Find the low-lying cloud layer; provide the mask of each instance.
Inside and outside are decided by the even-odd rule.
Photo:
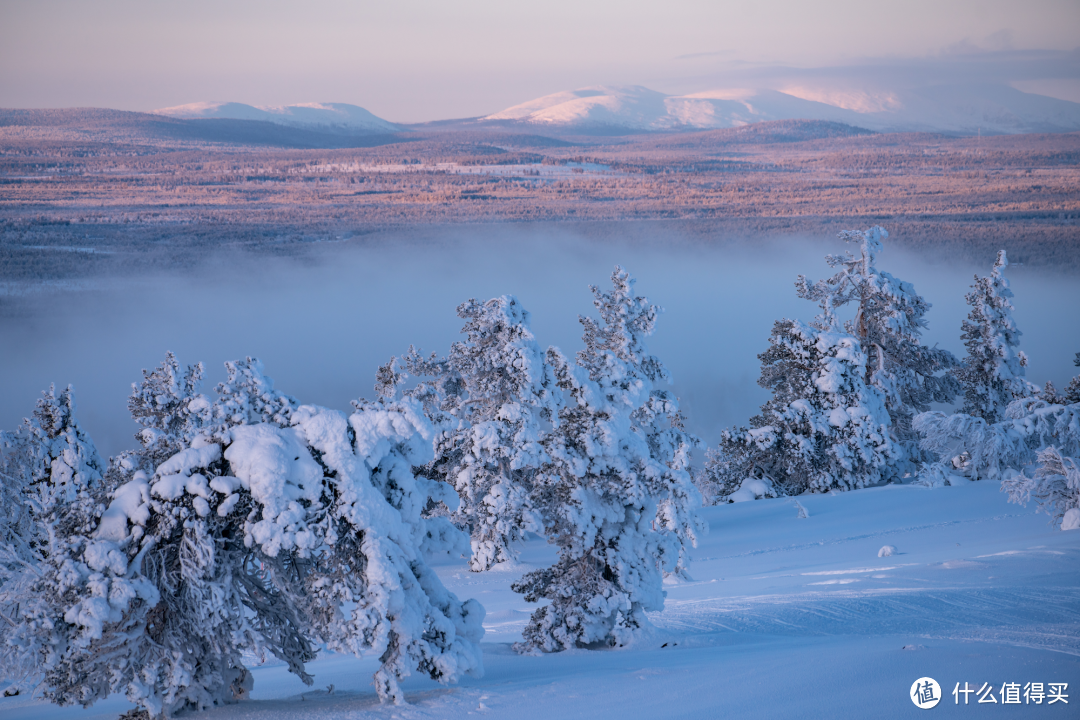
[[[141,369],[156,366],[170,349],[185,363],[206,362],[209,390],[224,377],[223,361],[257,355],[279,388],[305,402],[343,408],[356,396],[371,396],[376,367],[413,343],[427,352],[445,353],[462,326],[454,310],[464,300],[514,293],[532,314],[532,327],[541,345],[557,345],[570,355],[581,346],[578,314],[593,314],[589,284],[605,286],[616,262],[626,266],[638,279],[637,291],[665,308],[649,347],[671,370],[692,430],[713,444],[723,426],[745,422],[767,395],[756,384],[759,366],[755,355],[763,350],[773,321],[784,316],[810,319],[817,308],[796,297],[793,284],[799,272],[818,279],[829,272],[822,255],[840,249],[835,241],[795,239],[753,245],[737,243],[707,246],[671,234],[647,243],[589,241],[548,227],[530,233],[498,225],[479,232],[449,232],[436,242],[404,235],[377,247],[337,245],[304,261],[248,256],[210,257],[196,267],[139,278],[119,279],[94,291],[44,293],[30,303],[24,315],[0,319],[0,428],[11,429],[32,411],[37,394],[51,383],[75,385],[81,417],[104,453],[115,453],[131,445],[135,427],[126,415],[126,398]],[[1051,378],[1059,387],[1077,372],[1071,363],[1080,335],[1080,319],[1066,310],[1080,306],[1080,286],[1076,280],[1018,267],[1010,269],[1023,348],[1031,358],[1029,378],[1039,384]],[[962,300],[975,270],[985,274],[990,268],[932,266],[899,250],[887,248],[878,265],[911,282],[934,305],[925,339],[962,355],[958,328],[967,308]]]

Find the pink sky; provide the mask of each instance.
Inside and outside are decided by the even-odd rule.
[[[639,84],[670,93],[695,92],[765,75],[763,64],[799,68],[838,66],[858,74],[868,59],[934,76],[933,62],[955,68],[958,58],[987,58],[989,79],[1019,82],[1019,87],[1080,101],[1079,53],[1080,5],[1076,0],[835,0],[813,3],[804,0],[736,1],[547,0],[531,4],[492,0],[397,0],[388,3],[357,0],[225,0],[166,3],[141,0],[0,0],[0,107],[92,106],[144,110],[204,100],[227,100],[259,105],[317,101],[356,103],[391,121],[407,122],[484,115],[550,92],[596,84]],[[1033,64],[1028,49],[1048,50]]]

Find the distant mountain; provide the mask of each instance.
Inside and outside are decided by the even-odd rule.
[[[221,145],[248,145],[293,148],[344,148],[371,147],[414,140],[408,134],[375,132],[348,128],[315,126],[307,127],[291,126],[257,120],[217,118],[185,119],[154,114],[94,108],[72,108],[68,109],[0,109],[0,133],[6,133],[7,137],[17,137],[20,128],[35,128],[33,138],[43,140],[87,142],[125,142],[161,144],[180,143],[209,143]]]
[[[670,96],[639,86],[595,86],[572,91],[556,93],[527,102],[486,117],[483,121],[514,121],[536,125],[590,129],[614,127],[646,131],[731,128],[757,122],[784,119],[823,119],[851,123],[858,118],[858,114],[822,103],[771,90],[733,90],[706,92],[683,96]]]
[[[154,114],[181,119],[212,119],[253,120],[306,128],[340,128],[351,132],[392,133],[400,132],[404,128],[378,117],[361,107],[342,103],[306,103],[283,106],[255,106],[232,102],[200,102],[155,110]]]
[[[901,90],[815,88],[793,87],[782,91],[767,89],[721,89],[679,96],[666,95],[640,86],[596,86],[551,94],[482,118],[479,122],[524,124],[564,130],[597,131],[620,129],[635,131],[691,130],[732,128],[767,121],[799,119],[822,120],[883,131],[930,131],[975,134],[1080,131],[1080,104],[1019,91],[1004,85],[978,86],[934,86]]]

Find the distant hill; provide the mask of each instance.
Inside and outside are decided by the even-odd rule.
[[[232,102],[200,102],[155,110],[153,114],[182,119],[217,119],[262,121],[276,124],[315,129],[341,129],[356,133],[367,133],[382,134],[400,132],[403,127],[378,117],[359,106],[341,103],[306,103],[283,106],[254,106]]]
[[[155,114],[93,108],[68,109],[0,109],[0,127],[8,130],[7,135],[20,128],[48,131],[43,139],[76,139],[101,142],[136,141],[172,141],[237,145],[251,145],[301,149],[368,147],[410,140],[409,136],[396,133],[351,132],[344,128],[303,128],[256,120],[232,119],[182,119]]]

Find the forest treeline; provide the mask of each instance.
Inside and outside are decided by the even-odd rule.
[[[0,128],[0,281],[20,285],[166,267],[191,260],[190,252],[232,248],[301,255],[311,242],[387,237],[405,228],[487,223],[572,222],[575,232],[588,236],[643,220],[701,242],[756,241],[780,236],[832,234],[845,225],[888,223],[896,243],[934,259],[962,259],[986,264],[1004,247],[1014,262],[1072,272],[1080,268],[1080,134],[955,138],[925,134],[889,135],[866,133],[818,137],[783,126],[772,133],[723,131],[607,137],[556,138],[499,131],[415,132],[403,140],[366,148],[297,150],[256,145],[185,143],[142,135],[114,121],[90,127],[6,125]]]

